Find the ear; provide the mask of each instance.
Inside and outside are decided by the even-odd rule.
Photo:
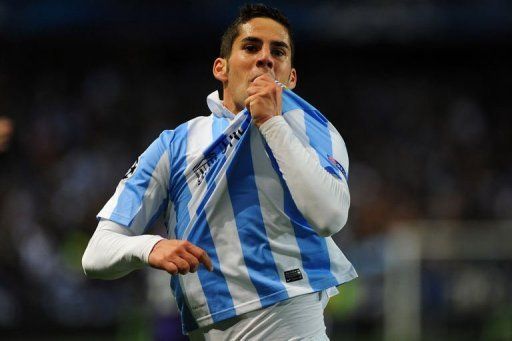
[[[215,78],[223,83],[227,82],[228,78],[227,73],[227,60],[223,58],[218,58],[214,60],[213,69],[213,74]]]
[[[292,68],[290,74],[287,86],[290,89],[294,89],[297,83],[297,73],[295,68]]]

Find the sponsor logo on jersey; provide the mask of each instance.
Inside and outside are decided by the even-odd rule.
[[[331,155],[327,155],[329,162],[334,166],[340,171],[341,171],[345,178],[346,179],[348,180],[348,176],[345,170],[341,164]]]
[[[220,155],[226,154],[228,150],[232,148],[241,137],[244,131],[241,127],[239,129],[226,136],[213,150],[213,151],[206,155],[193,167],[193,171],[196,176],[198,186],[203,182],[208,172],[218,159]]]

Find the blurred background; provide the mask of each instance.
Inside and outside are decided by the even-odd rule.
[[[352,205],[348,225],[334,238],[361,275],[357,280],[341,287],[341,293],[327,306],[326,319],[331,340],[512,340],[512,157],[512,1],[503,0],[472,1],[408,0],[295,1],[271,2],[287,14],[295,30],[299,84],[295,91],[323,112],[341,132],[349,150]],[[25,340],[111,340],[181,340],[180,325],[165,274],[155,270],[139,271],[115,282],[87,280],[81,271],[80,258],[96,226],[95,217],[133,161],[158,134],[198,115],[209,115],[205,96],[219,87],[210,72],[217,54],[221,35],[236,13],[242,1],[130,1],[68,0],[0,1],[0,339]],[[154,233],[165,231],[158,223]]]

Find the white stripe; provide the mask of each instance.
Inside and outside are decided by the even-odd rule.
[[[222,176],[216,179],[218,183],[214,192],[205,210],[206,210],[208,224],[212,227],[210,230],[217,254],[219,260],[220,268],[226,279],[227,286],[233,300],[237,315],[242,313],[237,308],[249,302],[259,302],[259,296],[250,278],[249,273],[244,258],[241,244],[236,224],[233,210],[228,190],[225,170],[224,169],[219,172]],[[225,167],[230,164],[230,160],[226,160]]]
[[[310,148],[309,139],[306,133],[306,128],[305,124],[304,111],[300,109],[295,109],[287,112],[283,114],[284,118],[290,126],[303,146]]]
[[[187,165],[184,172],[186,177],[187,185],[191,194],[191,198],[188,204],[188,211],[190,220],[187,227],[183,230],[183,238],[187,239],[190,229],[194,225],[198,218],[197,209],[203,198],[206,193],[207,186],[207,182],[203,181],[200,185],[197,185],[197,179],[193,172],[193,168],[203,157],[204,150],[211,144],[213,139],[212,135],[213,115],[206,117],[199,117],[190,121],[188,126],[186,159],[187,161]]]
[[[120,181],[117,186],[114,194],[108,201],[98,214],[98,216],[106,219],[110,219],[113,212],[117,205],[120,196],[124,189],[125,185],[125,181]]]
[[[203,157],[203,152],[212,141],[212,132],[213,116],[207,117],[200,117],[189,122],[187,138],[187,147],[186,156],[187,164],[185,172],[186,179],[189,190],[192,196],[188,204],[188,208],[190,220],[189,226],[196,217],[197,219],[197,209],[206,191],[206,181],[203,181],[200,186],[197,186],[197,180],[192,170],[197,161]]]
[[[145,228],[167,195],[168,182],[169,176],[169,155],[168,151],[165,151],[160,158],[154,169],[148,185],[141,201],[141,205],[138,210],[131,225],[134,233],[138,235],[143,234]]]
[[[202,181],[200,185],[197,185],[197,179],[193,172],[193,167],[204,157],[203,153],[210,145],[213,141],[212,133],[213,115],[206,117],[201,117],[202,120],[195,119],[190,122],[193,127],[189,126],[189,130],[187,148],[187,166],[185,172],[188,186],[192,195],[189,205],[190,221],[182,234],[185,239],[190,232],[190,228],[195,225],[198,218],[196,211],[207,191],[207,181]],[[244,119],[244,115],[240,115],[231,121],[224,133],[228,134],[235,131],[240,127]],[[224,154],[227,159],[231,161],[231,157],[235,148],[228,148]],[[223,168],[218,174],[225,173],[226,168],[230,161],[227,161]],[[209,197],[208,201],[212,200]]]
[[[305,115],[304,111],[300,109],[294,109],[286,112],[283,116],[292,129],[298,139],[311,155],[321,164],[318,154],[314,148],[310,145],[310,141],[308,136],[306,132],[306,124],[304,115]]]
[[[289,296],[296,295],[300,292],[301,293],[311,292],[311,288],[307,274],[304,270],[301,258],[300,250],[295,235],[294,230],[289,218],[284,211],[284,194],[279,177],[272,166],[271,161],[265,150],[262,137],[257,128],[251,128],[251,145],[252,157],[256,183],[262,216],[271,249],[281,281],[287,290]],[[305,280],[287,283],[284,274],[285,271],[291,270],[300,268]]]
[[[343,283],[353,278],[358,277],[352,265],[345,256],[335,243],[331,237],[326,237],[326,242],[330,260],[330,268],[331,272],[340,283]]]
[[[188,210],[190,219],[189,226],[197,217],[196,212],[201,199],[204,194],[206,187],[206,180],[201,185],[201,190],[198,194],[198,188],[194,189],[197,183],[195,177],[189,175],[194,165],[198,158],[202,157],[202,150],[212,142],[212,122],[213,116],[207,117],[199,117],[193,120],[188,123],[186,158],[187,162],[185,173],[188,187],[192,196],[188,204]],[[192,314],[196,318],[210,315],[208,304],[197,272],[179,277],[182,291],[185,299],[190,303],[189,305]],[[209,323],[213,323],[213,319],[210,317],[206,319]]]
[[[329,122],[328,125],[329,132],[330,132],[333,156],[343,167],[348,174],[349,171],[349,163],[348,156],[344,140],[343,139],[335,127]]]

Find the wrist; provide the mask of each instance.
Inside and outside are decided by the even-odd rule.
[[[274,126],[282,124],[286,124],[286,120],[285,122],[283,115],[275,115],[277,116],[273,116],[269,117],[263,122],[258,125],[257,126],[262,134],[267,134]]]
[[[160,236],[154,235],[151,239],[147,241],[147,243],[142,251],[141,257],[141,261],[146,264],[149,264],[149,259],[151,254],[162,240],[166,239]]]
[[[265,122],[269,121],[271,117],[267,117],[265,118],[257,119],[253,119],[253,122],[256,127],[260,128]]]

